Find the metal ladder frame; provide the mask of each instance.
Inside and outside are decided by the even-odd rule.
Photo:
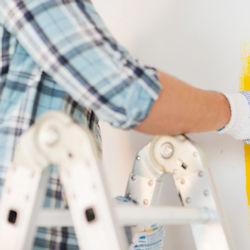
[[[157,223],[162,224],[191,224],[193,234],[197,250],[234,250],[233,246],[230,240],[229,229],[226,224],[222,207],[219,202],[213,181],[203,155],[199,148],[185,136],[166,136],[156,137],[138,153],[127,187],[126,196],[131,199],[136,201],[139,206],[112,206],[105,181],[103,177],[99,152],[91,134],[77,124],[67,115],[57,112],[48,112],[38,122],[22,135],[16,150],[13,161],[9,169],[4,187],[0,205],[0,237],[1,247],[6,250],[31,249],[36,226],[70,226],[74,225],[80,249],[96,250],[98,249],[111,250],[128,249],[124,234],[118,225],[128,225]],[[48,167],[51,163],[58,166],[60,179],[61,180],[72,218],[70,218],[68,211],[41,210],[41,205],[45,194],[48,177]],[[172,173],[183,207],[162,207],[156,206],[165,173]],[[135,231],[143,230],[143,226],[135,228]]]

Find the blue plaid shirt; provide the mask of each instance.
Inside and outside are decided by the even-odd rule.
[[[60,110],[72,116],[75,120],[91,129],[99,140],[99,130],[97,118],[107,122],[114,126],[126,129],[135,127],[146,117],[154,101],[158,96],[160,87],[155,69],[142,66],[130,56],[128,52],[116,42],[103,23],[89,0],[0,0],[0,7],[0,192],[4,182],[6,171],[11,161],[14,149],[19,136],[33,124],[40,115],[49,110]],[[34,249],[78,249],[73,228],[39,228],[34,242]],[[56,169],[52,166],[44,207],[57,208],[66,207]]]

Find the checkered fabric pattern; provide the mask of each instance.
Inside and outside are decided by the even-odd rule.
[[[90,1],[78,0],[0,0],[0,7],[0,194],[4,181],[6,172],[11,161],[16,143],[20,135],[34,123],[40,115],[50,110],[59,110],[68,114],[77,121],[92,130],[98,142],[100,139],[97,118],[124,129],[133,128],[145,118],[158,95],[160,87],[155,69],[142,66],[130,56],[128,52],[116,42],[103,23]],[[78,249],[74,232],[72,228],[39,228],[34,243],[34,249]],[[67,206],[63,199],[61,187],[55,165],[50,167],[50,177],[44,206],[50,208],[62,208]]]

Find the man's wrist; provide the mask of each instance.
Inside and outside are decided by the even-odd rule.
[[[222,131],[229,123],[231,119],[231,116],[232,112],[230,103],[226,95],[222,93],[218,93],[219,95],[220,100],[221,104],[221,117],[217,131]]]
[[[232,94],[224,94],[227,99],[230,106],[231,114],[229,122],[228,122],[224,128],[219,130],[219,133],[223,133],[232,135],[235,139],[245,140],[250,138],[250,130],[249,107],[248,102],[244,95],[240,93],[236,93]]]

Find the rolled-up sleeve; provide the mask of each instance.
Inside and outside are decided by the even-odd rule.
[[[126,129],[137,126],[148,114],[154,102],[157,98],[160,90],[160,86],[156,70],[142,66],[135,60],[130,55],[124,48],[117,43],[108,30],[90,2],[81,0],[0,0],[0,13],[3,18],[3,23],[15,36],[35,62],[47,73],[81,105],[93,110],[99,119],[107,122],[114,126]]]

